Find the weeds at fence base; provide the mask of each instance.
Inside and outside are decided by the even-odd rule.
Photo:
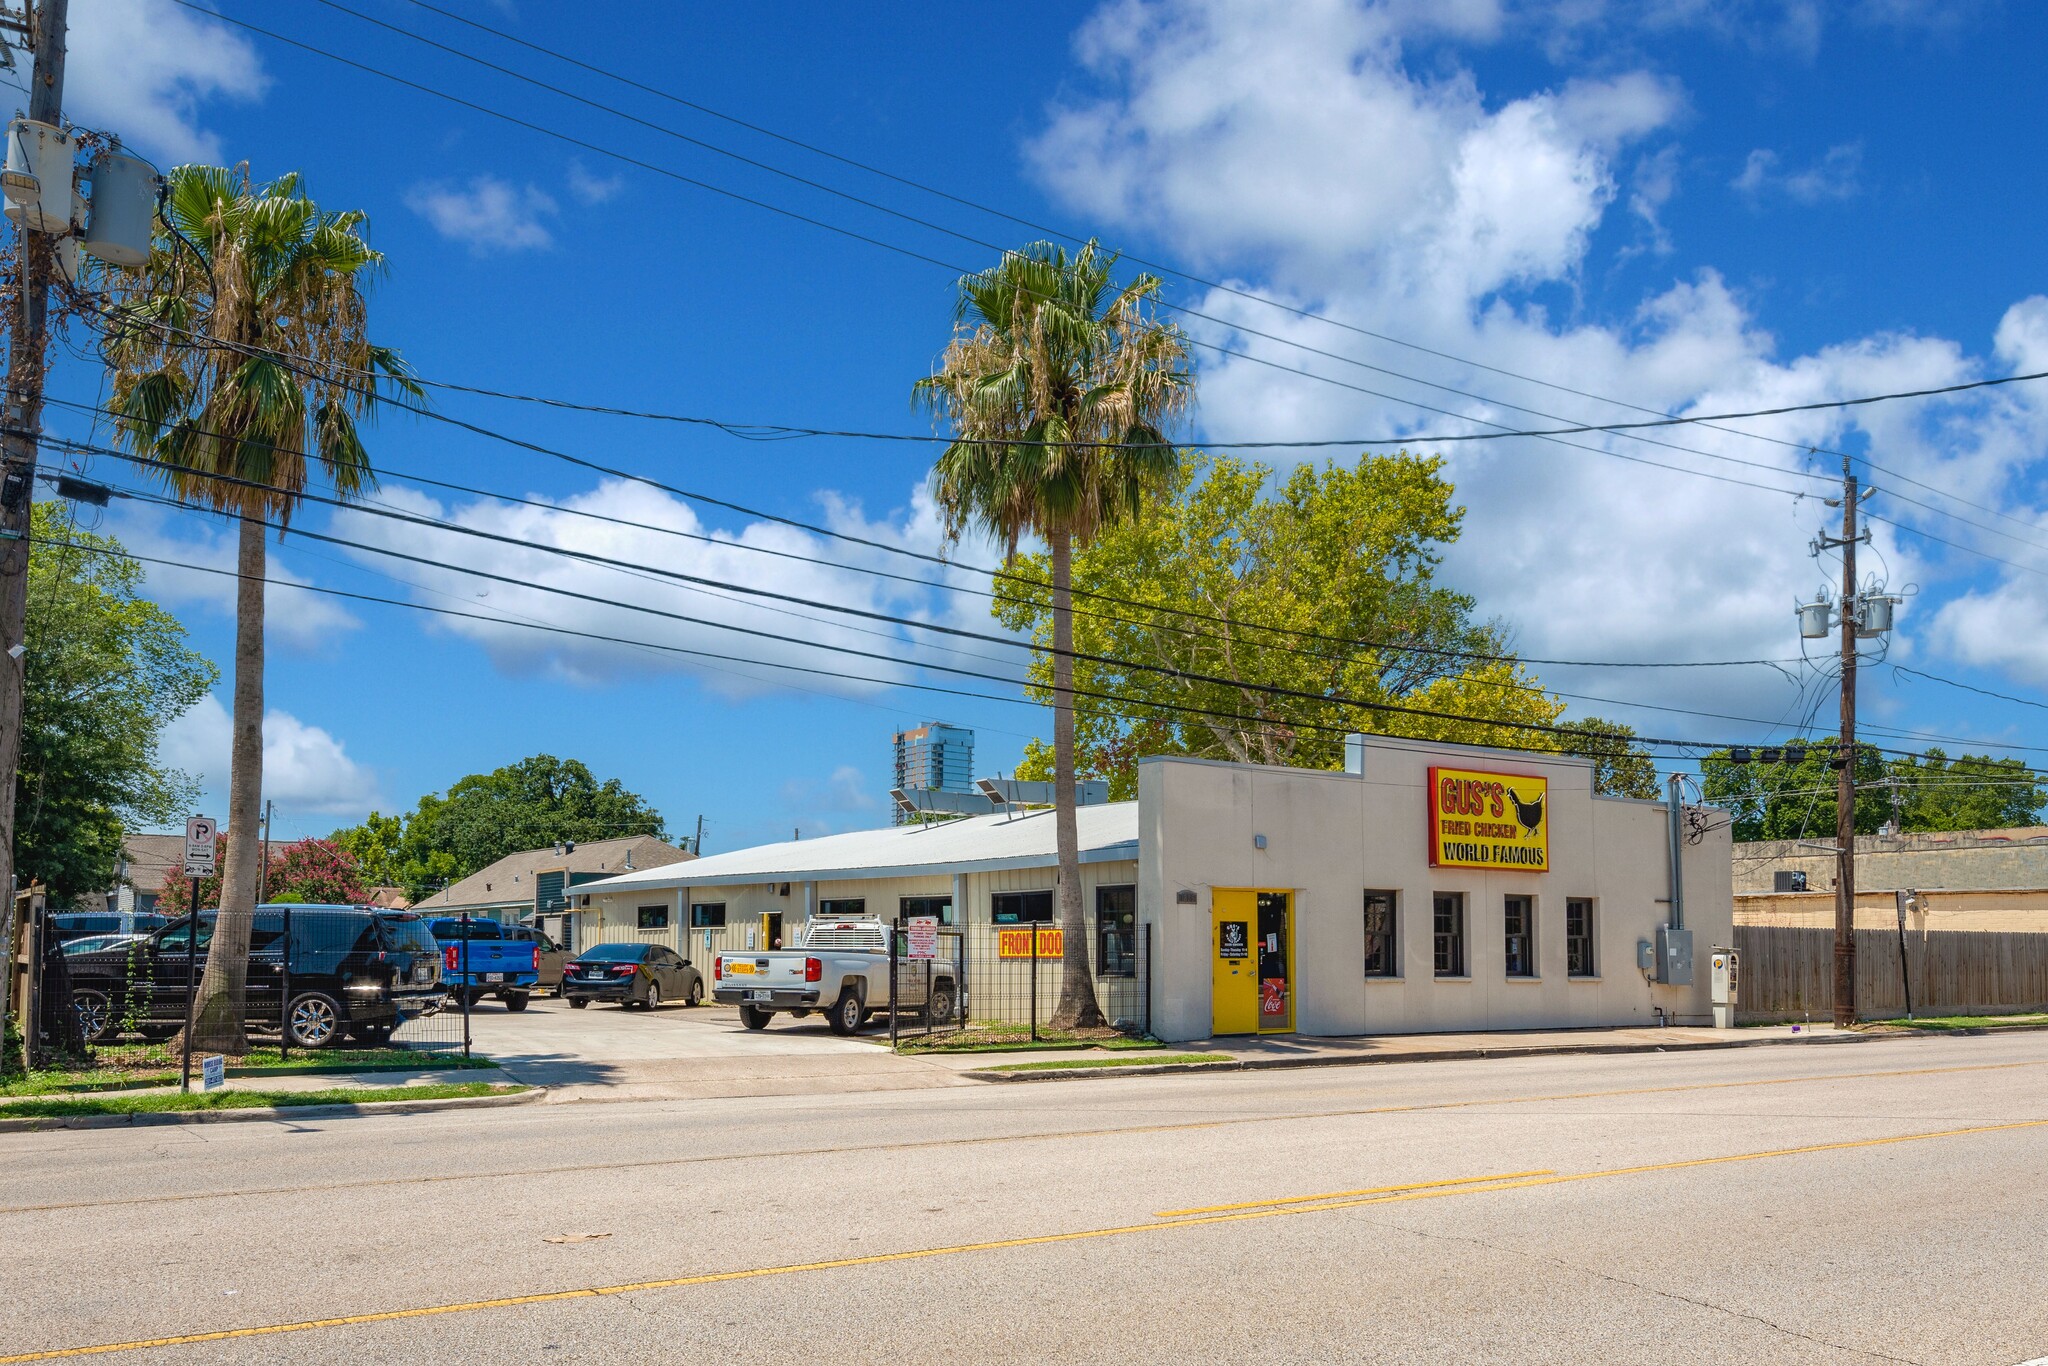
[[[1131,1067],[1230,1063],[1236,1061],[1231,1055],[1203,1053],[1164,1053],[1156,1056],[1125,1058],[1097,1058],[1059,1059],[995,1065],[982,1070],[992,1072],[1010,1072]]]
[[[175,1048],[167,1044],[146,1048],[123,1046],[67,1067],[40,1068],[24,1075],[17,1069],[0,1081],[0,1097],[119,1090],[177,1083],[181,1058]],[[400,1048],[293,1050],[281,1058],[279,1049],[270,1046],[228,1059],[227,1074],[234,1077],[272,1073],[282,1075],[316,1073],[325,1071],[352,1072],[496,1068],[496,1062],[481,1058],[468,1059]]]
[[[1040,1025],[1034,1041],[1028,1024],[1001,1022],[974,1023],[952,1033],[903,1037],[898,1048],[903,1053],[963,1053],[1095,1048],[1110,1050],[1156,1049],[1162,1046],[1158,1040],[1130,1035],[1108,1027],[1059,1031]]]
[[[144,1096],[68,1097],[16,1101],[0,1107],[0,1118],[43,1118],[257,1108],[292,1108],[315,1105],[356,1105],[382,1101],[423,1101],[518,1093],[531,1089],[525,1086],[483,1082],[461,1082],[436,1085],[338,1088],[308,1091],[251,1091],[231,1090],[188,1094],[153,1094]]]

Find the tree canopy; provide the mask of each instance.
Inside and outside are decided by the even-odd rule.
[[[1179,754],[1308,767],[1338,767],[1345,730],[1478,744],[1581,748],[1499,722],[1555,724],[1563,709],[1513,657],[1502,625],[1475,619],[1473,600],[1435,582],[1441,547],[1457,537],[1463,515],[1437,458],[1366,455],[1353,465],[1299,466],[1280,479],[1268,465],[1190,453],[1168,495],[1135,521],[1105,529],[1074,561],[1076,652],[1127,662],[1074,661],[1081,772],[1108,777],[1115,797],[1134,795],[1135,761],[1140,754]],[[1040,643],[1029,675],[1039,696],[1049,691],[1051,611],[1044,558],[1023,560],[1015,578],[998,580],[997,618]],[[1352,699],[1476,717],[1476,721],[1446,720],[1355,705]],[[1330,700],[1274,696],[1264,686]]]
[[[2009,828],[2034,825],[2048,790],[2019,760],[1967,754],[1952,758],[1936,747],[1920,755],[1886,759],[1874,748],[1858,745],[1855,772],[1856,789],[1854,827],[1858,834],[1874,834],[1895,818],[1903,832]],[[1836,827],[1837,742],[1827,738],[1808,745],[1799,763],[1735,763],[1729,750],[1718,750],[1701,761],[1704,799],[1730,809],[1736,841],[1831,838]]]
[[[266,902],[293,902],[305,904],[362,905],[369,901],[370,890],[363,877],[359,861],[351,851],[332,840],[314,838],[301,840],[272,848],[264,884]],[[167,879],[157,909],[167,914],[180,914],[189,908],[190,883],[182,878]],[[218,907],[221,888],[220,872],[199,882],[201,908]],[[220,835],[217,863],[224,868],[228,834]]]
[[[402,886],[416,900],[511,853],[565,841],[586,842],[640,835],[668,838],[662,816],[615,778],[600,782],[582,762],[543,754],[457,781],[444,796],[424,795],[410,813],[389,816],[373,812],[363,824],[334,832],[333,841],[353,853],[371,883]]]
[[[32,534],[39,543],[30,561],[26,631],[24,731],[16,801],[15,865],[24,882],[42,881],[58,904],[113,887],[124,828],[166,825],[182,818],[197,788],[186,775],[161,764],[157,747],[164,728],[198,702],[219,676],[213,664],[187,646],[185,632],[172,614],[142,596],[143,572],[113,538],[78,529],[68,511],[42,502],[32,509]]]

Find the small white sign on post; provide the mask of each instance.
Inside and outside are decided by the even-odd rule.
[[[183,875],[188,878],[211,877],[216,871],[217,824],[211,817],[195,816],[188,819],[185,836],[184,865]]]
[[[907,958],[915,960],[920,959],[929,960],[938,958],[938,918],[933,916],[913,916],[906,919],[907,935]]]
[[[225,1081],[224,1056],[217,1054],[202,1057],[202,1091],[210,1091],[222,1088]]]

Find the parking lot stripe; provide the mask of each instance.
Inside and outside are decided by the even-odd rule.
[[[428,1306],[0,1356],[0,1366],[241,1339],[515,1307],[877,1265],[948,1256],[1042,1246],[1276,1218],[1313,1215],[1363,1207],[1511,1191],[1619,1177],[2048,1127],[2048,1118],[1784,1148],[1577,1173],[1553,1174],[1486,1185],[1459,1185],[1314,1204],[1204,1215],[1178,1220],[1098,1228],[794,1264],[745,1269]]]

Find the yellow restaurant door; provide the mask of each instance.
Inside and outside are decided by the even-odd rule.
[[[1253,946],[1257,907],[1256,894],[1248,890],[1215,889],[1212,893],[1212,956],[1213,976],[1212,999],[1212,1035],[1256,1033],[1260,1029],[1259,990]]]

